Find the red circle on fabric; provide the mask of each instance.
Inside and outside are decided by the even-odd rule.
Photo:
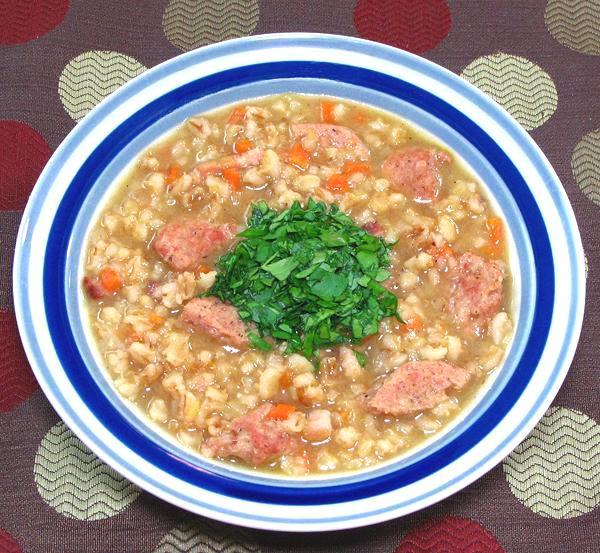
[[[12,410],[23,402],[36,390],[38,386],[22,347],[14,314],[8,311],[0,311],[0,355],[0,392],[0,413],[5,413]]]
[[[20,44],[40,37],[53,29],[62,22],[69,8],[69,0],[0,0],[0,44]]]
[[[409,531],[402,540],[395,553],[506,553],[493,535],[488,532],[482,525],[470,519],[455,517],[446,517],[442,519],[433,519]]]
[[[13,537],[7,532],[0,527],[0,553],[22,553],[22,549]]]
[[[450,8],[445,0],[420,0],[416,2],[412,0],[358,0],[353,14],[354,24],[361,37],[393,46],[415,53],[422,53],[435,47],[448,35],[452,22]]]
[[[18,121],[8,120],[0,120],[0,210],[19,210],[24,208],[32,189],[44,166],[51,155],[51,151],[47,143],[41,135],[27,124]]]

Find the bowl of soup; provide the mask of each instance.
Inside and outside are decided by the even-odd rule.
[[[60,416],[99,457],[146,490],[180,507],[220,520],[253,527],[297,531],[313,531],[361,526],[410,513],[456,492],[497,464],[535,425],[563,382],[577,343],[584,305],[583,256],[578,231],[568,200],[551,166],[524,130],[496,104],[460,78],[421,58],[378,44],[334,35],[268,35],[226,42],[179,56],[136,78],[96,107],[63,142],[42,174],[24,214],[15,260],[15,304],[25,348],[39,382]]]

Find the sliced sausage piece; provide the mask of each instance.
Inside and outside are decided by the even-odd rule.
[[[502,265],[497,261],[485,259],[471,252],[466,252],[459,258],[457,266],[453,271],[453,282],[448,305],[449,310],[457,324],[464,326],[472,330],[485,324],[500,310],[503,296],[503,282],[505,275]]]
[[[330,411],[325,409],[317,409],[309,412],[307,418],[307,423],[303,434],[305,439],[311,442],[320,442],[329,438],[332,433],[332,420]]]
[[[419,202],[430,202],[436,199],[439,194],[442,181],[439,170],[442,165],[451,161],[450,155],[437,149],[412,148],[394,152],[387,157],[382,166],[382,174],[391,182],[392,188]]]
[[[175,269],[179,271],[190,270],[195,270],[202,261],[211,254],[223,249],[228,242],[234,237],[235,231],[233,225],[216,225],[198,220],[181,219],[168,223],[160,229],[154,242],[154,248],[157,254]]]
[[[233,306],[224,303],[214,297],[207,297],[203,298],[195,298],[189,301],[185,306],[180,317],[183,322],[190,324],[198,330],[216,338],[222,342],[239,348],[247,346],[248,340],[245,327],[236,310]]]
[[[302,139],[311,133],[315,133],[317,137],[319,145],[324,148],[333,147],[350,150],[359,158],[364,159],[369,158],[369,150],[367,147],[353,131],[346,127],[337,125],[303,123],[291,125],[292,134],[298,139]]]
[[[384,414],[397,416],[414,414],[435,407],[447,398],[446,390],[450,388],[460,389],[468,382],[470,375],[466,369],[441,361],[417,361],[406,363],[395,369],[393,373],[385,378],[382,384],[369,390],[365,397],[367,410],[375,414]]]
[[[263,158],[264,152],[264,148],[254,148],[241,154],[232,155],[213,160],[202,162],[195,166],[192,172],[192,176],[195,182],[202,182],[206,175],[213,174],[219,174],[226,168],[233,167],[241,169],[251,167],[258,166]]]
[[[103,287],[99,277],[90,277],[86,276],[83,280],[83,285],[89,297],[95,300],[101,299],[104,297],[111,295],[111,293]]]
[[[210,456],[217,456],[222,458],[231,457],[237,457],[252,465],[260,465],[281,455],[294,453],[298,446],[298,441],[291,436],[285,431],[282,421],[268,419],[268,414],[274,406],[270,403],[265,403],[259,407],[233,420],[230,429],[221,435],[207,440],[202,449],[203,453]]]

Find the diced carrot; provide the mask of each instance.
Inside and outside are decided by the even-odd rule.
[[[222,169],[222,174],[225,180],[227,180],[234,190],[238,190],[241,188],[242,184],[240,171],[234,167],[226,167]]]
[[[169,166],[166,177],[166,182],[168,186],[172,184],[180,177],[182,176],[183,172],[180,166],[176,164],[173,164]]]
[[[428,253],[437,259],[444,257],[451,257],[455,255],[453,248],[446,242],[441,247],[432,246],[428,249]]]
[[[195,276],[199,276],[201,274],[209,273],[211,270],[211,268],[205,265],[199,265],[195,271]]]
[[[334,110],[335,104],[330,101],[322,101],[320,106],[321,108],[321,118],[324,123],[335,123]]]
[[[420,316],[417,315],[407,320],[403,326],[402,330],[406,332],[412,331],[417,332],[423,330],[424,326],[423,321]]]
[[[233,146],[236,153],[244,153],[248,151],[254,147],[254,143],[250,140],[249,139],[241,138],[235,142]]]
[[[370,168],[369,164],[362,162],[356,162],[348,161],[344,163],[343,172],[349,175],[355,173],[362,173],[367,174],[370,172]]]
[[[117,271],[113,268],[108,266],[101,269],[99,274],[101,283],[104,289],[110,292],[115,292],[119,290],[122,286],[122,281]]]
[[[127,336],[126,340],[128,343],[139,342],[143,342],[143,337],[138,334],[139,333],[133,332]]]
[[[237,124],[244,120],[246,115],[246,106],[239,106],[234,109],[230,115],[228,120],[228,124]]]
[[[274,405],[266,417],[271,420],[285,420],[297,409],[292,405],[281,403]]]
[[[350,189],[350,185],[347,174],[335,174],[330,176],[326,184],[326,188],[330,191],[334,193],[345,193]]]
[[[501,219],[497,217],[491,217],[488,221],[487,225],[490,233],[490,239],[491,243],[495,245],[500,246],[502,242],[504,233],[503,230],[503,223]]]
[[[352,113],[352,118],[355,123],[362,124],[366,123],[368,121],[368,117],[366,113],[361,110],[357,110]]]
[[[292,383],[292,379],[290,374],[289,371],[284,371],[279,380],[280,387],[285,388],[289,387]]]
[[[289,162],[298,167],[304,169],[308,166],[309,162],[310,156],[309,152],[303,148],[301,142],[295,142],[289,152],[288,157]]]
[[[157,314],[152,312],[149,316],[149,321],[153,326],[158,327],[162,326],[165,320],[164,318]]]

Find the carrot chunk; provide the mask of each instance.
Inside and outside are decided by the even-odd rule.
[[[228,119],[228,124],[237,124],[244,120],[246,115],[246,106],[239,106],[234,108]]]
[[[367,114],[363,111],[361,110],[357,110],[353,112],[352,117],[353,121],[358,124],[362,124],[367,123],[368,119],[368,118]]]
[[[166,181],[167,185],[173,184],[178,178],[182,176],[183,172],[180,166],[176,164],[171,164],[167,170]]]
[[[289,152],[288,157],[289,162],[298,167],[304,169],[308,166],[310,157],[309,151],[305,150],[300,142],[295,142]]]
[[[250,150],[254,147],[254,143],[250,140],[249,139],[241,138],[234,143],[234,151],[237,153],[244,153]]]
[[[225,180],[227,180],[234,190],[238,190],[241,188],[242,184],[240,171],[234,167],[226,167],[222,169],[222,174]]]
[[[423,330],[424,326],[423,320],[420,316],[416,315],[406,321],[402,328],[403,331],[408,332],[412,331],[417,332]]]
[[[280,421],[285,420],[297,409],[292,405],[280,403],[273,406],[270,412],[268,413],[267,418],[271,420],[278,420]]]
[[[164,318],[157,314],[152,312],[149,316],[149,321],[153,326],[158,327],[162,326],[165,320]]]
[[[334,193],[345,193],[350,189],[350,185],[347,174],[335,174],[330,176],[326,184],[326,188],[330,191]]]
[[[111,267],[105,267],[101,269],[99,274],[101,283],[104,289],[110,292],[115,292],[119,290],[122,286],[122,281],[117,271]]]
[[[502,220],[498,217],[490,217],[487,222],[487,227],[489,235],[489,246],[483,249],[487,253],[492,257],[500,257],[503,249],[504,229]]]
[[[344,163],[343,169],[343,173],[350,174],[356,173],[360,173],[369,174],[370,170],[369,164],[362,162],[356,162],[348,161]]]
[[[433,246],[428,249],[428,253],[437,259],[445,257],[451,257],[455,255],[455,251],[453,249],[448,243],[444,243],[443,245],[439,247]]]
[[[321,111],[321,118],[324,123],[330,123],[330,124],[335,122],[334,111],[335,104],[330,101],[322,101],[320,105]]]

